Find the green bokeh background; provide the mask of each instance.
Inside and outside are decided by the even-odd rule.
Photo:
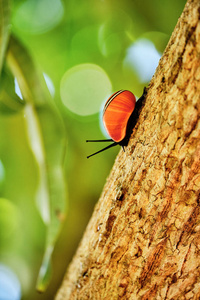
[[[45,240],[45,226],[41,218],[35,203],[36,190],[39,180],[37,165],[28,141],[23,110],[17,113],[0,115],[0,252],[0,262],[10,267],[15,273],[20,281],[22,290],[22,299],[53,299],[61,283],[66,269],[76,249],[105,183],[120,147],[114,148],[88,160],[86,156],[98,150],[101,146],[97,144],[85,144],[86,139],[100,139],[104,137],[100,127],[98,113],[81,116],[70,111],[63,103],[61,97],[61,81],[65,73],[73,67],[80,64],[95,64],[104,70],[109,78],[112,86],[112,92],[121,89],[129,89],[139,97],[142,93],[143,87],[149,83],[140,82],[137,73],[130,69],[124,67],[123,63],[128,47],[140,38],[145,37],[151,40],[159,52],[163,52],[176,23],[185,5],[186,0],[127,0],[123,1],[115,0],[62,0],[14,0],[12,4],[12,25],[11,30],[26,47],[41,70],[51,79],[54,89],[53,100],[58,109],[65,127],[66,148],[63,168],[68,192],[67,199],[67,214],[62,231],[58,238],[53,256],[53,275],[50,285],[44,294],[38,294],[35,289],[36,281],[43,255]],[[84,97],[79,99],[80,111],[85,102]]]

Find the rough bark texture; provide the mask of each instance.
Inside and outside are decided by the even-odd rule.
[[[147,95],[137,124],[134,129],[125,152],[121,151],[116,160],[101,197],[97,204],[80,245],[57,295],[55,300],[79,299],[200,299],[200,149],[200,0],[189,0],[175,29],[148,89]]]

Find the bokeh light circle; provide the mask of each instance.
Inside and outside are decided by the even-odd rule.
[[[13,17],[13,23],[16,28],[21,31],[30,33],[31,34],[40,34],[48,31],[52,29],[59,24],[63,16],[64,12],[64,8],[61,0],[53,1],[55,0],[26,0],[28,1],[23,1],[20,4]]]
[[[64,105],[72,112],[79,115],[84,116],[91,115],[99,112],[102,102],[111,94],[112,88],[111,82],[108,76],[104,70],[100,66],[93,64],[81,64],[71,68],[65,73],[61,81],[60,90],[61,99]]]
[[[8,267],[6,265],[0,264],[0,299],[11,300],[20,300],[21,298],[21,288],[19,280],[13,271]]]
[[[124,66],[129,68],[136,72],[140,81],[140,82],[145,83],[150,81],[155,71],[161,57],[161,54],[157,51],[155,46],[154,46],[153,42],[145,38],[141,38],[134,42],[127,50],[126,56],[123,62]]]

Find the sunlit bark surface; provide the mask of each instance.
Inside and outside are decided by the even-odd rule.
[[[189,0],[179,20],[148,89],[147,95],[142,108],[137,125],[134,129],[125,152],[120,151],[85,233],[56,297],[56,300],[73,299],[176,299],[200,299],[200,146],[200,0]]]

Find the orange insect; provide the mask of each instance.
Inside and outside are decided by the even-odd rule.
[[[114,141],[118,143],[122,141],[125,138],[126,134],[127,127],[128,121],[135,107],[136,99],[134,95],[129,91],[125,90],[120,90],[112,95],[107,101],[104,107],[103,114],[103,123],[105,127],[107,132],[112,139]]]
[[[142,104],[145,97],[147,93],[147,90],[144,86],[144,90],[142,95],[137,101],[134,95],[129,91],[125,90],[121,90],[115,93],[109,98],[104,107],[103,114],[103,123],[106,130],[109,135],[110,135],[111,139],[101,140],[86,140],[86,142],[113,142],[112,144],[86,157],[88,158],[110,148],[114,146],[118,145],[122,146],[123,150],[128,141],[130,133],[130,129],[134,127],[137,121]]]
[[[132,92],[125,90],[120,90],[112,95],[105,104],[103,112],[103,123],[105,128],[111,139],[97,140],[86,140],[86,142],[109,142],[113,141],[114,142],[110,145],[86,157],[88,158],[110,148],[119,144],[124,150],[124,145],[126,144],[125,140],[127,140],[127,130],[129,126],[129,122],[131,115],[132,115],[136,105],[136,99]],[[138,100],[142,99],[143,95],[142,97]]]

